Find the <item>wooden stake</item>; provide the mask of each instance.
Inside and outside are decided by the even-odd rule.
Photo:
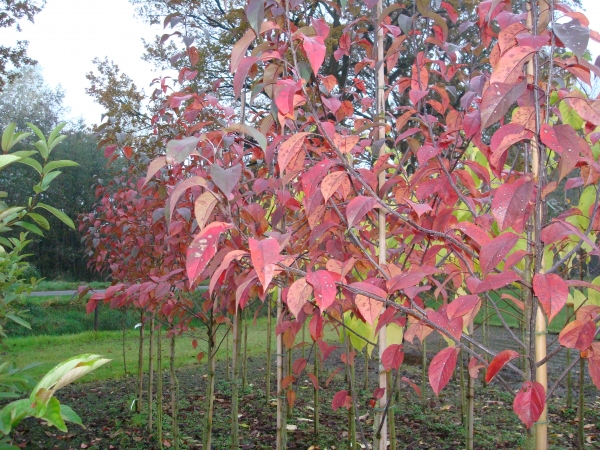
[[[386,372],[381,362],[383,354],[386,348],[386,328],[384,325],[379,332],[379,387],[384,389],[384,395],[379,399],[378,408],[374,422],[375,430],[379,429],[381,423],[384,422],[382,427],[380,436],[375,436],[373,450],[387,450],[387,426],[384,414],[384,410],[387,403],[387,395],[388,389]],[[383,62],[384,58],[384,32],[382,27],[377,27],[376,44],[378,68],[376,82],[376,118],[378,122],[385,121],[385,108],[384,91],[385,87],[384,66]],[[379,241],[379,264],[382,265],[386,264],[387,243],[386,242],[386,215],[384,209],[380,207],[378,217]],[[381,16],[383,9],[383,4],[382,0],[378,0],[374,18],[376,20]],[[385,125],[381,124],[377,128],[377,140],[385,139]],[[381,171],[378,180],[379,190],[383,187],[386,181],[385,171]]]
[[[157,391],[156,395],[157,403],[157,440],[159,445],[159,449],[163,449],[163,391],[162,368],[162,326],[159,326],[157,334]]]
[[[149,354],[149,370],[148,393],[148,429],[150,433],[152,433],[153,425],[153,387],[154,365],[154,317],[152,317],[150,324],[150,331]]]
[[[144,330],[145,326],[144,321],[144,311],[142,310],[140,314],[140,324],[141,322],[139,337],[139,343],[138,366],[138,396],[136,408],[137,413],[141,413],[142,409],[143,399],[143,378],[144,372],[143,368],[144,358]]]

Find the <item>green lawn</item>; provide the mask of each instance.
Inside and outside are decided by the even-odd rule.
[[[38,292],[47,291],[75,290],[77,290],[79,286],[84,285],[89,285],[93,289],[105,289],[111,284],[107,282],[79,282],[57,281],[41,280],[36,286],[34,290]]]

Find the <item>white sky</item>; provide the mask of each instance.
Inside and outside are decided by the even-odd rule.
[[[98,123],[103,109],[94,103],[92,99],[85,94],[85,89],[89,85],[84,75],[95,68],[92,61],[95,56],[101,58],[107,57],[118,65],[120,69],[132,78],[138,87],[145,88],[147,93],[151,80],[160,74],[154,72],[151,65],[141,60],[143,49],[142,38],[151,39],[157,34],[162,34],[162,26],[150,27],[136,18],[133,6],[126,0],[48,0],[45,8],[35,19],[34,25],[28,22],[22,22],[23,33],[17,33],[13,30],[0,30],[0,41],[9,46],[18,39],[29,40],[29,55],[38,61],[43,70],[43,75],[47,83],[52,86],[60,84],[65,91],[65,105],[71,109],[70,118],[83,117],[88,124]],[[600,0],[582,0],[584,8],[592,29],[600,32]],[[595,56],[600,54],[600,44],[590,41],[590,49]]]

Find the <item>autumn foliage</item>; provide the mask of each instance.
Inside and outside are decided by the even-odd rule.
[[[486,382],[501,380],[505,369],[524,379],[514,399],[514,411],[528,429],[539,420],[555,388],[567,373],[557,373],[551,386],[541,384],[537,378],[546,361],[533,338],[569,304],[574,304],[575,316],[559,335],[560,346],[580,351],[594,383],[600,388],[600,351],[597,347],[598,283],[575,274],[575,268],[600,255],[597,243],[600,226],[599,204],[600,100],[589,98],[579,86],[590,85],[600,70],[586,58],[587,41],[600,39],[582,14],[548,0],[526,3],[532,8],[520,10],[505,0],[478,2],[475,18],[450,2],[421,0],[405,4],[391,3],[377,15],[374,1],[330,3],[248,1],[244,33],[231,53],[231,87],[238,104],[219,103],[220,83],[199,91],[193,84],[195,46],[188,47],[189,64],[174,91],[161,87],[164,95],[152,120],[156,146],[145,174],[114,180],[117,194],[105,195],[99,208],[82,223],[90,237],[93,264],[110,269],[116,283],[103,298],[116,306],[126,302],[186,318],[174,292],[191,289],[206,280],[215,303],[233,314],[257,297],[263,301],[278,286],[285,306],[276,328],[286,348],[294,347],[305,322],[324,360],[331,346],[322,340],[325,326],[340,330],[351,320],[361,321],[376,337],[383,329],[398,330],[382,350],[381,371],[396,371],[403,362],[402,342],[422,341],[431,333],[440,333],[448,344],[429,362],[429,382],[436,395],[448,384],[462,352],[469,355],[471,377],[484,367]],[[524,340],[504,324],[518,347],[495,353],[471,336],[472,325],[483,304],[497,312],[500,299],[515,305],[532,340]],[[333,408],[352,407],[352,394],[342,390],[333,397]],[[376,33],[382,33],[383,59],[378,59]],[[297,377],[307,363],[301,360],[289,377]],[[384,92],[383,109],[377,111],[377,91]],[[524,371],[510,362],[524,355]],[[385,75],[381,86],[375,76],[380,67]],[[330,69],[345,65],[345,75]],[[130,157],[149,150],[136,147]]]

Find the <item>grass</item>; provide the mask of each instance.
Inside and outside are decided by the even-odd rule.
[[[34,291],[38,292],[49,291],[77,290],[79,286],[84,285],[89,285],[93,289],[106,289],[111,283],[105,282],[100,282],[96,281],[92,282],[85,282],[77,281],[73,282],[65,281],[56,281],[42,280],[35,287]]]
[[[87,382],[121,377],[125,375],[123,356],[123,335],[121,331],[88,331],[83,333],[55,336],[44,335],[6,338],[3,342],[3,359],[15,362],[18,368],[33,362],[40,362],[41,365],[31,370],[30,375],[40,377],[55,365],[71,357],[84,353],[91,353],[103,355],[112,359],[111,363],[100,368],[82,380]],[[198,362],[197,355],[206,351],[206,345],[203,339],[206,331],[201,327],[176,339],[176,367],[196,365],[204,365],[205,361]],[[250,324],[248,335],[248,356],[265,355],[266,317],[258,318],[256,324]],[[125,332],[125,352],[128,374],[137,373],[139,330],[131,329]],[[168,368],[169,339],[163,334],[163,367]],[[217,358],[225,358],[226,346],[224,341],[217,354]],[[325,334],[328,340],[333,341],[337,339],[336,333],[331,331]],[[149,338],[149,331],[146,327],[145,338],[145,352],[148,352]],[[223,338],[225,328],[221,327],[218,333],[218,343]],[[193,350],[192,339],[198,339],[198,348]],[[275,344],[274,332],[275,328],[273,320],[273,349]],[[231,353],[232,343],[230,339],[229,347]]]

